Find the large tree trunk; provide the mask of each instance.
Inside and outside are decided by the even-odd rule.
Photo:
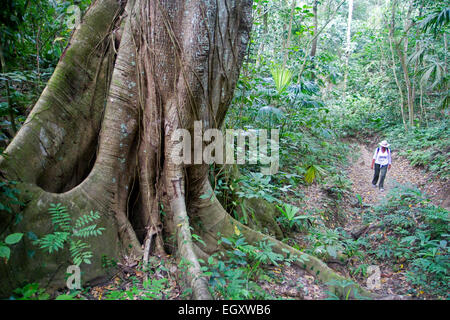
[[[110,105],[104,111],[104,105],[111,77],[111,68],[114,62],[114,44],[110,36],[119,22],[124,6],[113,0],[98,1],[86,14],[83,25],[76,30],[69,44],[44,91],[23,125],[0,159],[0,171],[2,179],[19,181],[20,198],[26,205],[19,209],[24,219],[18,224],[14,226],[12,214],[1,211],[0,228],[3,236],[13,231],[32,232],[40,236],[53,230],[47,210],[51,203],[63,203],[75,217],[90,210],[96,210],[102,213],[101,225],[107,229],[99,241],[91,241],[92,249],[112,257],[120,255],[117,239],[118,228],[114,215],[112,204],[115,186],[111,183],[112,173],[98,174],[102,166],[96,161],[95,169],[91,169],[96,156],[101,157],[101,152],[97,154],[98,138],[104,112],[108,112]],[[63,286],[68,257],[62,253],[50,256],[36,249],[27,236],[23,241],[12,250],[11,257],[7,264],[0,262],[1,296],[5,296],[11,293],[12,289],[27,282],[39,281],[43,284],[51,283],[57,286]],[[94,264],[81,266],[85,279],[92,279],[102,274],[101,265],[96,257]],[[34,256],[28,253],[36,251]]]
[[[100,225],[106,228],[104,235],[89,240],[93,251],[98,254],[91,265],[82,267],[84,280],[92,279],[102,274],[100,259],[101,254],[116,258],[123,254],[139,258],[142,253],[141,243],[147,238],[154,237],[155,251],[161,253],[165,250],[162,239],[162,226],[159,214],[160,204],[166,204],[166,232],[177,231],[179,248],[182,255],[192,262],[189,276],[196,298],[208,298],[209,294],[202,278],[198,277],[200,271],[190,240],[190,230],[185,220],[187,216],[185,195],[192,192],[186,186],[191,183],[184,167],[174,164],[170,158],[174,142],[170,138],[176,128],[192,130],[194,120],[202,120],[204,129],[220,128],[233,93],[251,28],[251,1],[151,1],[129,0],[126,5],[115,0],[98,0],[88,11],[81,26],[75,32],[66,51],[38,102],[1,159],[0,170],[4,179],[19,181],[18,187],[26,206],[22,209],[23,221],[15,227],[8,213],[2,214],[1,229],[6,234],[13,231],[34,232],[39,236],[52,231],[47,209],[51,203],[63,203],[74,217],[94,209],[102,214]],[[57,286],[63,283],[67,256],[62,254],[51,256],[38,252],[31,259],[26,252],[37,249],[26,238],[21,245],[14,249],[11,259],[1,266],[3,295],[24,281],[52,282]],[[3,285],[6,274],[9,284]]]
[[[187,276],[195,299],[211,299],[206,280],[201,275],[197,256],[217,252],[217,230],[226,236],[232,235],[237,224],[251,243],[260,240],[265,236],[240,224],[229,216],[216,198],[204,199],[203,194],[212,194],[208,178],[208,164],[178,165],[171,157],[176,142],[171,139],[176,129],[183,128],[194,134],[194,120],[201,121],[203,129],[221,128],[234,90],[249,37],[252,7],[252,0],[189,1],[177,0],[130,0],[126,3],[115,0],[97,0],[88,11],[82,23],[75,32],[54,73],[36,105],[0,160],[0,173],[3,180],[15,180],[25,206],[16,209],[24,216],[20,223],[14,225],[12,214],[1,212],[0,229],[3,235],[13,232],[33,232],[39,236],[51,232],[52,227],[47,210],[51,203],[62,203],[74,218],[92,210],[101,213],[100,225],[106,229],[103,235],[88,240],[95,255],[90,265],[81,265],[83,284],[106,274],[101,265],[102,255],[117,259],[124,256],[136,259],[148,256],[149,252],[162,254],[174,250],[164,244],[164,236],[176,235],[178,256],[188,262]],[[9,262],[0,264],[1,286],[0,296],[7,296],[16,286],[36,281],[54,288],[64,286],[65,272],[70,260],[67,252],[49,255],[37,250],[30,239],[25,236],[23,241],[15,247]],[[299,264],[322,280],[342,279],[320,261],[267,236],[276,243],[275,251],[305,257]],[[207,247],[201,250],[192,243],[189,220],[199,222],[192,225],[205,241]],[[164,211],[164,221],[160,215],[161,207]],[[32,250],[37,252],[34,256],[27,254]],[[367,292],[359,288],[359,294]]]

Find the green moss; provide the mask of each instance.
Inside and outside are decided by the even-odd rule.
[[[246,214],[248,218],[248,224],[251,228],[256,229],[262,232],[266,232],[272,235],[281,240],[283,237],[283,233],[277,223],[275,219],[277,214],[276,206],[263,199],[252,198],[250,199],[241,199],[242,207],[240,205],[237,210],[239,215],[243,218]]]

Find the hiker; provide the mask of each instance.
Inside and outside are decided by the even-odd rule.
[[[374,176],[372,182],[373,187],[375,188],[379,178],[380,177],[379,185],[379,189],[382,193],[384,190],[384,181],[386,176],[387,170],[391,169],[391,153],[389,147],[389,145],[385,139],[379,144],[380,146],[375,151],[370,169],[374,169],[374,164],[375,166]],[[379,176],[381,172],[381,177]]]

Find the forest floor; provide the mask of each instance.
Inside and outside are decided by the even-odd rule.
[[[304,210],[314,211],[319,213],[335,211],[335,218],[329,219],[326,224],[328,228],[335,228],[340,226],[349,233],[362,225],[362,211],[358,203],[357,195],[359,195],[363,207],[368,208],[380,205],[385,199],[391,189],[398,185],[409,185],[414,186],[425,192],[435,205],[449,209],[450,192],[448,185],[420,168],[411,166],[408,160],[395,153],[392,154],[392,167],[387,173],[384,185],[384,192],[372,186],[373,172],[371,165],[373,153],[377,145],[366,145],[356,141],[348,141],[351,145],[351,149],[354,150],[349,158],[350,163],[347,168],[343,168],[351,182],[351,191],[347,193],[338,208],[333,206],[334,202],[330,201],[330,194],[327,185],[313,184],[303,190],[305,195],[304,199],[299,205],[304,205]],[[394,271],[391,265],[380,265],[381,273],[381,289],[375,291],[383,295],[403,295],[408,291],[409,287],[403,270]],[[361,286],[366,287],[367,278],[361,277],[352,277],[349,268],[353,261],[349,261],[346,265],[338,263],[327,263],[330,267],[345,277],[357,280]],[[326,289],[322,286],[316,292],[312,299],[322,299]],[[381,233],[386,237],[384,230],[377,230]]]
[[[442,206],[448,209],[449,191],[445,183],[433,177],[419,168],[411,166],[407,160],[395,153],[392,154],[392,168],[388,171],[385,182],[385,191],[381,192],[371,185],[373,171],[370,166],[376,145],[365,145],[357,141],[345,141],[351,145],[351,151],[348,167],[342,168],[351,182],[350,191],[346,191],[344,197],[337,207],[327,185],[315,183],[309,186],[300,188],[304,195],[302,199],[291,199],[305,212],[314,212],[325,218],[325,225],[329,228],[343,227],[347,232],[353,230],[362,224],[362,207],[369,208],[380,204],[392,188],[398,184],[405,185],[414,185],[428,194],[434,204]],[[266,277],[257,281],[263,290],[270,295],[279,299],[296,299],[313,300],[328,299],[327,284],[321,283],[306,271],[294,265],[288,266],[266,266]],[[135,264],[122,267],[109,283],[93,287],[88,295],[90,299],[112,299],[123,298],[127,299],[126,294],[121,293],[145,286],[146,275]],[[178,272],[174,257],[167,257],[165,261],[166,267],[156,266],[152,272],[152,279],[168,279],[166,284],[159,286],[159,292],[153,297],[159,299],[185,299],[188,295],[184,294],[182,281],[175,276]],[[381,273],[381,288],[375,292],[384,295],[401,295],[407,293],[408,287],[404,272],[392,271],[392,265],[380,265]],[[361,286],[366,287],[366,278],[361,276],[357,277],[351,275],[350,267],[355,265],[353,261],[342,264],[335,261],[327,264],[334,270],[347,278],[356,280]],[[300,247],[305,246],[304,235],[295,234],[293,238]],[[129,299],[140,299],[135,295],[130,295]],[[362,204],[358,205],[357,195],[359,195]],[[376,231],[383,233],[383,229]]]

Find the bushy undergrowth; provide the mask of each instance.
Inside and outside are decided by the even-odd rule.
[[[239,80],[234,99],[226,119],[225,127],[233,129],[279,129],[279,170],[277,174],[270,176],[261,176],[260,171],[260,165],[239,165],[240,174],[239,183],[244,186],[238,197],[243,198],[261,198],[270,202],[276,202],[283,204],[281,200],[289,196],[299,197],[297,186],[320,182],[337,181],[341,174],[340,167],[346,163],[350,150],[347,144],[341,142],[339,134],[335,131],[328,115],[329,111],[320,98],[320,87],[312,81],[305,81],[298,84],[289,83],[281,85],[275,76],[267,71],[267,77],[262,76],[248,77],[242,76]],[[227,188],[220,176],[215,182],[216,186]]]
[[[448,180],[450,177],[450,127],[448,121],[442,121],[430,123],[428,127],[416,127],[412,128],[406,132],[402,126],[398,125],[389,129],[384,132],[393,145],[400,150],[400,155],[406,156],[412,165],[420,166],[433,173],[441,179]]]
[[[210,257],[203,268],[205,276],[209,278],[210,286],[213,296],[220,299],[277,299],[277,297],[262,288],[260,284],[264,281],[273,283],[277,281],[278,275],[268,270],[267,267],[272,266],[290,265],[294,260],[298,260],[299,258],[290,257],[289,252],[286,252],[286,256],[273,252],[272,249],[273,244],[269,241],[261,241],[256,245],[250,245],[236,227],[234,236],[219,240],[219,244],[225,245],[226,250],[215,254]]]
[[[348,266],[351,275],[365,284],[368,276],[368,266],[375,265],[404,274],[408,284],[407,289],[402,292],[415,297],[422,297],[448,299],[450,278],[449,274],[450,258],[450,249],[448,245],[450,234],[450,219],[448,210],[434,205],[418,188],[407,186],[398,186],[390,191],[385,202],[363,212],[363,224],[377,226],[373,230],[356,239],[342,228],[328,228],[323,225],[310,227],[305,238],[308,246],[305,251],[322,259],[334,258],[339,260],[342,256],[348,261],[353,261]]]
[[[406,271],[407,279],[413,287],[411,294],[418,295],[425,293],[429,295],[448,299],[450,278],[449,274],[450,256],[450,249],[448,245],[450,234],[450,224],[449,211],[433,205],[420,190],[412,187],[398,187],[391,191],[385,203],[376,207],[374,211],[365,213],[364,219],[369,223],[379,222],[383,225],[384,234],[377,233],[367,236],[371,245],[367,251],[375,260],[391,264],[401,263]]]

